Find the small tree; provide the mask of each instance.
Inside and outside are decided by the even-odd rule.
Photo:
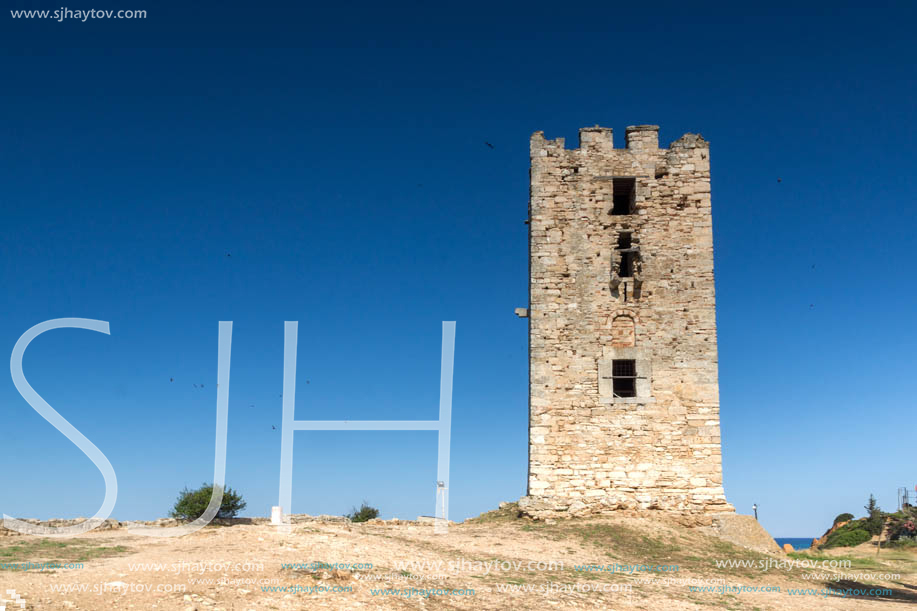
[[[358,510],[355,506],[350,513],[345,516],[353,522],[366,522],[379,516],[379,510],[371,506],[365,501],[364,501]]]
[[[867,505],[863,507],[867,512],[867,516],[865,520],[864,528],[869,534],[873,536],[881,534],[885,523],[885,514],[881,510],[872,494],[871,493]]]
[[[867,505],[863,507],[867,510],[867,515],[870,516],[874,514],[874,513],[880,509],[875,498],[873,494],[870,495]]]
[[[842,513],[837,516],[834,520],[833,524],[836,525],[842,522],[848,522],[854,519],[853,514],[849,513]]]
[[[193,521],[203,515],[210,502],[213,492],[213,485],[204,483],[201,487],[195,490],[191,490],[186,487],[180,493],[170,513],[170,517],[183,520]],[[233,518],[246,507],[246,503],[240,494],[227,487],[223,494],[221,505],[215,517],[219,519]]]

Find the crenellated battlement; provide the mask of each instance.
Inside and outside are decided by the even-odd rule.
[[[578,149],[565,149],[565,138],[546,139],[543,131],[537,131],[532,134],[530,141],[532,156],[549,156],[564,151],[647,152],[694,148],[709,148],[709,143],[699,134],[687,133],[671,143],[667,149],[659,149],[659,125],[636,125],[625,128],[625,147],[616,149],[614,145],[613,128],[596,126],[580,128]]]

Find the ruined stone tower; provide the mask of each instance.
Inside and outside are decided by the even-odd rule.
[[[658,148],[658,126],[628,126],[625,149],[614,149],[611,128],[581,128],[579,148],[567,151],[562,138],[547,141],[541,131],[531,137],[530,238],[530,303],[528,308],[530,341],[530,427],[528,496],[520,504],[531,515],[578,515],[623,508],[656,509],[687,513],[732,511],[722,487],[709,159],[709,145],[700,135],[686,134],[665,149]]]

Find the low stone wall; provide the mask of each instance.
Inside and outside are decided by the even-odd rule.
[[[100,522],[94,531],[103,531],[134,528],[139,527],[173,527],[181,525],[185,522],[171,518],[163,518],[151,521],[121,521],[110,518]],[[40,528],[57,528],[77,525],[86,522],[88,518],[76,518],[74,519],[51,519],[47,520],[29,519],[22,519],[21,521]],[[243,524],[270,523],[268,518],[234,518],[232,519],[214,519],[210,524],[229,526]],[[0,537],[21,535],[21,533],[3,527],[0,522]]]
[[[151,521],[120,521],[110,518],[100,523],[95,530],[102,531],[143,527],[160,527],[164,528],[180,526],[188,523],[171,518],[163,518]],[[328,524],[352,524],[351,520],[344,516],[322,515],[314,516],[307,514],[293,514],[289,516],[291,524],[323,523]],[[225,519],[214,519],[209,524],[217,526],[265,525],[271,524],[270,518],[264,517],[241,517]],[[72,526],[85,522],[87,518],[77,518],[73,519],[52,519],[48,520],[28,519],[20,520],[37,527],[54,528]],[[370,520],[365,524],[394,525],[417,525],[433,523],[434,518],[422,516],[415,521],[394,519],[388,520],[382,520],[377,518]],[[22,533],[4,528],[0,522],[0,537],[20,535]]]
[[[693,502],[689,491],[682,494],[670,494],[659,496],[638,493],[600,496],[589,498],[587,503],[582,500],[558,497],[538,496],[523,496],[518,503],[521,515],[535,519],[577,518],[602,515],[617,511],[643,512],[664,511],[671,514],[688,516],[699,515],[715,516],[719,514],[734,514],[734,508],[721,497],[708,500],[704,503]]]

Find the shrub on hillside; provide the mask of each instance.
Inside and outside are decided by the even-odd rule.
[[[213,485],[204,483],[199,489],[191,490],[186,487],[180,493],[170,513],[170,517],[183,520],[193,521],[200,517],[209,505],[213,490]],[[227,487],[223,495],[221,505],[215,517],[219,519],[233,518],[246,507],[246,503],[240,494]]]
[[[888,538],[892,541],[904,541],[917,539],[917,508],[910,507],[896,513],[888,515]]]
[[[849,513],[842,513],[837,516],[834,520],[833,524],[835,525],[841,522],[847,522],[853,520],[854,518],[853,514]]]
[[[849,523],[839,528],[828,536],[822,548],[845,547],[855,546],[870,540],[872,536],[864,527],[865,523],[865,519],[861,519]]]
[[[371,506],[365,501],[364,501],[358,510],[355,506],[350,513],[345,516],[353,522],[366,522],[379,516],[379,510]]]

